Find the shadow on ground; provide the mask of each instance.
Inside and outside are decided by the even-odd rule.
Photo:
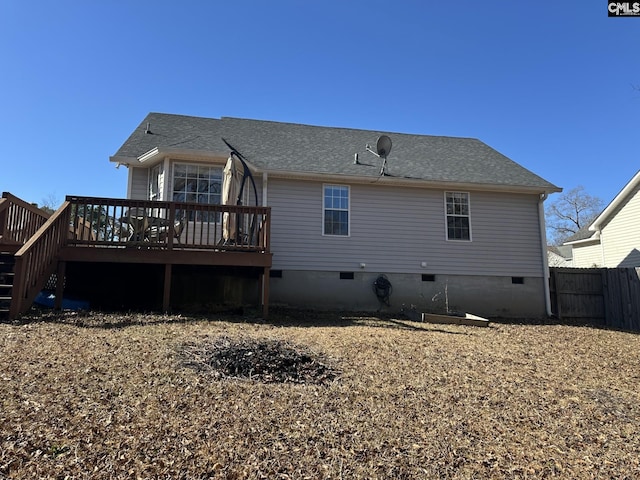
[[[35,323],[54,323],[72,325],[85,328],[113,329],[144,325],[155,325],[169,323],[181,324],[217,321],[234,323],[274,325],[272,326],[313,328],[324,327],[346,327],[365,326],[386,329],[397,329],[414,331],[437,332],[460,335],[469,335],[469,332],[445,330],[438,325],[413,321],[400,315],[383,312],[362,312],[322,311],[279,307],[271,309],[269,318],[265,320],[252,311],[246,312],[236,308],[228,309],[219,309],[208,314],[119,312],[85,311],[63,311],[59,312],[44,308],[34,307],[18,320],[9,323],[17,325],[25,325]]]

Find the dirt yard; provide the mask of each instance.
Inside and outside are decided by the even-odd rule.
[[[640,335],[592,328],[555,325],[492,324],[489,328],[425,324],[395,319],[306,312],[275,311],[269,323],[236,316],[209,318],[180,316],[40,314],[21,324],[0,323],[0,478],[121,479],[226,479],[453,478],[567,478],[640,478]],[[243,376],[216,371],[205,347],[230,345],[236,340],[243,345],[284,345],[328,369],[331,375],[316,383],[303,376],[301,381]],[[252,346],[234,360],[257,354]]]

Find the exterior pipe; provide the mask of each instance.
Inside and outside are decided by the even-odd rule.
[[[538,203],[538,207],[540,231],[540,237],[542,254],[543,268],[545,303],[547,317],[551,317],[553,314],[551,307],[549,279],[550,276],[548,262],[547,247],[546,230],[544,216],[544,202],[548,197],[547,193],[540,194],[540,199]]]
[[[602,237],[601,233],[602,231],[600,227],[598,227],[596,231],[596,235],[600,242],[601,256],[602,263],[601,268],[606,268],[607,266],[605,255],[604,243]]]

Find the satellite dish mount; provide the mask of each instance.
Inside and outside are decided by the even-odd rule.
[[[392,143],[390,138],[385,135],[381,135],[377,140],[376,144],[376,148],[375,152],[367,143],[366,150],[378,157],[383,159],[380,175],[386,175],[387,157],[390,152],[392,147]]]

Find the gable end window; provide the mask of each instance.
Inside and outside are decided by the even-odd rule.
[[[323,194],[323,235],[349,236],[349,187],[338,185],[324,185]]]
[[[452,240],[471,241],[471,236],[470,209],[469,204],[469,194],[465,192],[445,192],[446,224],[447,236],[447,240]]]

